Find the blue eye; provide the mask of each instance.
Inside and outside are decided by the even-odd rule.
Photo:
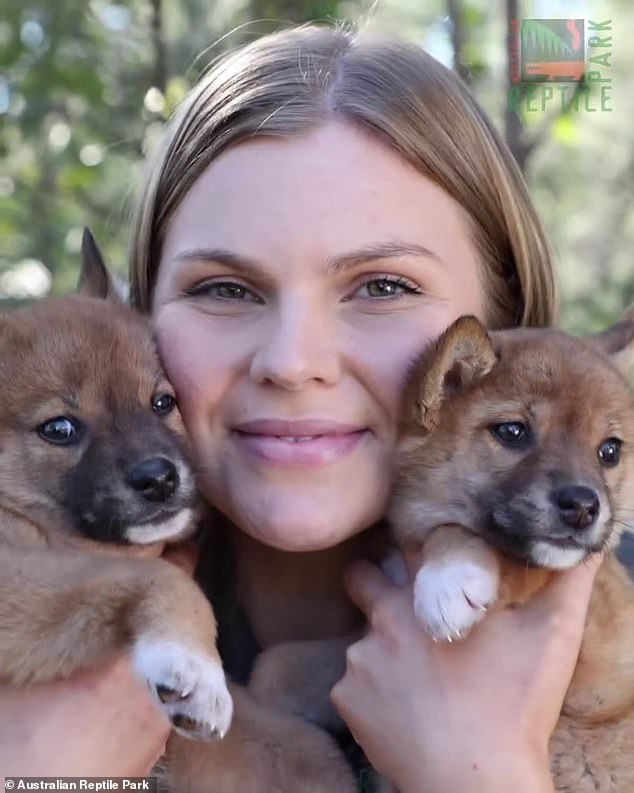
[[[80,441],[81,425],[77,420],[63,416],[60,416],[47,420],[37,427],[38,435],[44,440],[52,444],[60,446],[69,446],[74,445]]]

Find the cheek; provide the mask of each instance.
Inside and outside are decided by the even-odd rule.
[[[369,390],[376,395],[386,411],[394,418],[399,410],[403,386],[412,367],[428,345],[436,339],[462,312],[451,304],[438,301],[428,303],[417,310],[395,311],[393,315],[385,317],[357,319],[354,330],[351,334],[348,355],[350,366],[356,368],[359,378],[364,380]]]
[[[201,430],[201,422],[206,422],[210,413],[220,401],[221,396],[226,389],[232,373],[226,344],[214,345],[212,341],[216,335],[205,327],[204,317],[192,317],[190,313],[167,306],[160,310],[155,319],[155,329],[160,358],[168,378],[176,392],[182,417],[189,433],[193,436]]]

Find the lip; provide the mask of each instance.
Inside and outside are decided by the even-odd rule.
[[[342,435],[366,430],[363,426],[344,423],[328,419],[313,418],[290,420],[286,419],[264,418],[238,424],[234,427],[235,431],[251,435],[283,436],[290,437],[300,437],[322,435]]]
[[[151,525],[164,522],[174,517],[178,513],[185,509],[186,505],[175,507],[167,507],[161,508],[139,521],[135,521],[133,525],[140,526]]]
[[[572,549],[587,550],[587,545],[572,537],[557,537],[547,536],[538,538],[542,542],[546,543],[554,547],[565,549]]]
[[[298,420],[260,419],[236,425],[232,434],[240,449],[248,454],[266,462],[284,466],[318,467],[328,465],[342,460],[354,451],[369,434],[367,428],[325,419],[304,419]]]

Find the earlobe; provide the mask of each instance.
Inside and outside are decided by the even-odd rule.
[[[634,365],[634,304],[628,308],[620,321],[606,330],[588,338],[590,342],[601,350],[604,354],[608,355],[615,365],[627,376]]]
[[[93,236],[89,229],[85,227],[82,239],[82,263],[77,290],[79,294],[90,297],[109,300],[116,302],[122,302],[121,297],[118,293],[111,276],[103,260],[101,253]]]
[[[417,424],[428,430],[434,428],[440,408],[444,400],[459,393],[490,372],[497,360],[495,349],[485,327],[474,316],[463,316],[454,322],[422,356],[413,367],[406,398],[410,413]]]

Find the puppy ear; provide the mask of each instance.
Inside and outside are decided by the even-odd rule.
[[[412,375],[410,393],[410,418],[412,406],[414,421],[425,429],[430,430],[436,425],[440,408],[444,400],[461,392],[491,371],[497,360],[495,349],[485,327],[473,316],[463,316],[453,323],[423,355],[415,365]]]
[[[81,295],[120,302],[122,301],[111,276],[103,260],[101,253],[93,236],[88,228],[84,228],[82,240],[82,263],[77,290]]]
[[[589,341],[600,349],[604,354],[608,355],[618,368],[627,375],[634,364],[634,304],[626,310],[620,321],[606,330],[588,338]]]

